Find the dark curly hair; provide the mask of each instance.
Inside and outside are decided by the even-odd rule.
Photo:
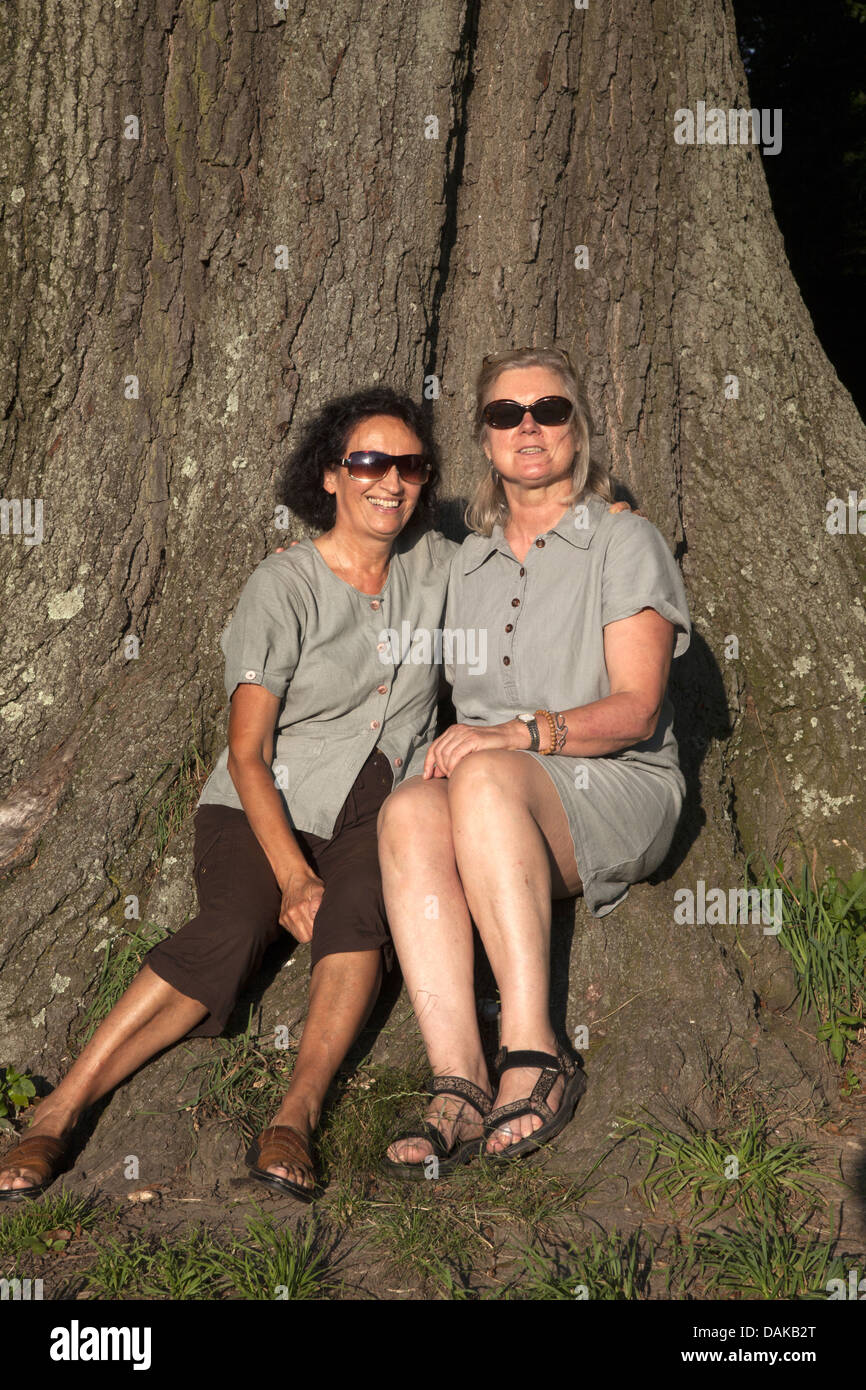
[[[406,529],[434,525],[438,503],[437,488],[440,477],[440,456],[434,437],[431,411],[386,385],[367,389],[328,401],[303,427],[300,438],[289,456],[282,476],[279,500],[311,527],[322,531],[332,528],[336,518],[336,499],[322,487],[325,469],[344,457],[346,444],[354,428],[365,419],[379,415],[391,416],[400,420],[415,433],[421,443],[423,454],[431,465],[431,470]]]

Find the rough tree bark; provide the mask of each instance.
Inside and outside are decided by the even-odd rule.
[[[326,396],[379,379],[421,393],[425,376],[438,376],[437,414],[451,500],[468,496],[479,460],[469,438],[471,383],[482,353],[506,346],[557,341],[585,366],[602,455],[661,530],[682,564],[696,630],[691,651],[674,668],[677,731],[690,792],[678,839],[662,873],[602,922],[577,909],[558,913],[557,1013],[568,1030],[587,1024],[592,1086],[561,1151],[593,1154],[620,1112],[660,1098],[698,1108],[707,1056],[816,1103],[833,1088],[816,1048],[776,1011],[792,999],[791,977],[762,930],[674,925],[675,888],[741,885],[744,853],[790,851],[798,840],[846,872],[863,862],[864,538],[827,534],[825,502],[862,484],[864,428],[821,349],[788,267],[755,148],[676,145],[672,136],[676,108],[749,106],[729,3],[621,0],[535,9],[502,1],[292,5],[290,15],[261,0],[82,0],[77,6],[13,6],[1,43],[7,110],[2,155],[3,274],[2,485],[4,498],[44,499],[44,543],[4,534],[0,778],[0,1057],[57,1080],[106,944],[123,927],[126,895],[138,894],[142,918],[175,929],[192,909],[189,817],[163,858],[155,855],[155,808],[175,782],[194,731],[211,759],[226,737],[219,635],[249,571],[280,539],[273,512],[287,435]],[[304,953],[264,991],[262,1026],[299,1017],[305,989]],[[118,1093],[110,1111],[176,1092],[181,1065],[172,1053]],[[177,1124],[165,1124],[163,1163],[183,1152]],[[407,1023],[386,1045],[398,1054],[415,1036]],[[739,399],[725,399],[727,373],[739,377]],[[739,658],[724,655],[729,634],[739,638]]]

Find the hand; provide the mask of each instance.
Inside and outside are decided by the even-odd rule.
[[[624,501],[619,501],[612,504],[608,507],[609,512],[615,513],[625,511],[633,512],[637,515],[648,519],[645,513],[641,510],[632,508],[628,502]]]
[[[500,725],[480,727],[457,724],[449,728],[430,745],[425,760],[423,775],[426,780],[432,777],[448,777],[463,757],[474,751],[493,749],[510,749],[529,748],[531,739],[528,728],[520,721],[515,719]]]
[[[280,924],[301,943],[312,940],[314,921],[324,893],[325,883],[310,869],[305,872],[291,874],[283,886],[281,908],[279,918]]]

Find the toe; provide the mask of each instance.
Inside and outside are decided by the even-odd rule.
[[[0,1187],[4,1190],[20,1190],[36,1185],[39,1177],[31,1170],[19,1168],[13,1168],[4,1171],[0,1180]]]
[[[487,1147],[487,1151],[491,1153],[497,1153],[501,1152],[510,1146],[514,1142],[515,1137],[510,1127],[502,1126],[495,1130],[488,1141]]]
[[[417,1142],[405,1141],[392,1144],[387,1151],[390,1160],[399,1163],[421,1163],[432,1154],[432,1149],[429,1143],[422,1140]]]
[[[265,1171],[285,1180],[300,1186],[309,1187],[309,1175],[302,1170],[292,1167],[276,1164],[268,1167]]]

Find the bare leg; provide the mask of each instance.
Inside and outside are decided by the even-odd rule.
[[[473,981],[474,958],[471,921],[454,858],[447,783],[441,779],[424,782],[414,776],[391,794],[380,812],[379,842],[385,900],[392,933],[411,1002],[415,1010],[434,1075],[460,1075],[489,1092],[489,1077],[478,1030]],[[462,1138],[480,1133],[475,1112],[451,1097],[436,1097],[427,1113],[448,1141],[458,1120]],[[426,1140],[391,1144],[387,1155],[397,1162],[421,1162],[433,1150]]]
[[[471,752],[459,762],[448,782],[455,852],[466,901],[479,931],[501,994],[501,1043],[510,1050],[536,1050],[556,1054],[556,1041],[549,1014],[551,896],[566,897],[582,890],[567,818],[553,783],[533,758],[504,750]],[[529,1096],[540,1070],[521,1067],[504,1073],[495,1102],[497,1106]],[[499,1129],[488,1142],[488,1151],[497,1152],[541,1126],[541,1118],[526,1115]],[[560,1077],[547,1100],[555,1112],[565,1085]]]
[[[318,1123],[324,1096],[337,1070],[367,1019],[379,993],[382,973],[381,950],[334,953],[323,957],[312,971],[309,1010],[289,1088],[272,1125],[290,1125],[308,1137]],[[303,1185],[305,1176],[299,1169],[272,1164],[266,1171]]]
[[[180,993],[144,965],[130,986],[102,1023],[58,1086],[34,1108],[28,1136],[44,1134],[62,1138],[71,1133],[83,1112],[159,1051],[180,1039],[207,1016],[208,1010],[203,1004]],[[14,1166],[0,1171],[0,1188],[25,1188],[38,1180],[37,1174],[27,1168]]]

